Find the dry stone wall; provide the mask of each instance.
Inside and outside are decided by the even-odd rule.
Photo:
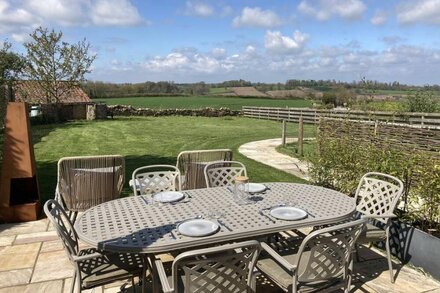
[[[113,106],[108,106],[109,115],[114,116],[171,116],[175,115],[182,116],[194,116],[213,117],[236,116],[240,116],[242,111],[233,110],[226,108],[221,108],[217,109],[211,108],[189,109],[161,109],[139,108],[135,108],[131,106],[119,105]]]

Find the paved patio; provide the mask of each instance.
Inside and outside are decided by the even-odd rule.
[[[47,219],[25,223],[0,225],[0,293],[11,292],[60,292],[69,292],[71,278],[73,270],[61,243]],[[353,292],[440,292],[440,283],[426,276],[422,273],[408,266],[401,266],[396,263],[397,279],[395,284],[390,283],[385,259],[378,251],[365,248],[360,253],[362,262],[355,263],[355,280],[353,288]],[[275,286],[266,280],[260,278],[257,292],[280,292]],[[98,288],[93,292],[121,292],[121,287],[125,282],[120,282]],[[132,291],[128,283],[128,292]]]
[[[16,224],[6,224],[0,225],[0,293],[9,292],[69,292],[73,270],[60,241],[46,218],[38,221]],[[361,262],[355,263],[354,270],[354,280],[352,292],[421,292],[440,293],[440,283],[408,265],[402,266],[396,261],[394,265],[397,276],[395,284],[390,283],[386,260],[381,251],[364,248],[360,250]],[[276,152],[275,147],[281,143],[280,138],[248,143],[240,147],[239,151],[245,155],[253,159],[301,177],[307,179],[307,165],[298,160]],[[280,292],[275,286],[260,276],[258,283],[257,292]],[[93,292],[120,292],[124,282],[118,282],[104,287],[96,288]],[[128,292],[132,292],[132,288],[127,284]]]

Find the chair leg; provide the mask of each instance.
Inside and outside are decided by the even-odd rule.
[[[77,280],[77,275],[76,270],[73,275],[72,282],[70,288],[70,292],[73,293],[75,288],[76,278]],[[80,288],[79,289],[80,291]]]
[[[356,261],[358,264],[361,260],[360,261],[359,251],[359,247],[361,246],[355,243],[354,248],[354,253],[356,257]]]
[[[391,257],[390,246],[388,238],[386,240],[386,248],[388,264],[389,268],[391,283],[394,283],[394,275],[393,270]]]
[[[135,293],[136,293],[135,283],[134,280],[134,275],[131,279],[132,283],[132,286],[133,290],[131,290]]]
[[[353,264],[353,260],[351,259],[349,263],[348,270],[346,270],[345,275],[346,280],[346,284],[345,293],[349,293],[350,291],[352,279]]]

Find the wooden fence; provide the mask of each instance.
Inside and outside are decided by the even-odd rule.
[[[418,128],[427,128],[440,129],[440,113],[411,113],[407,112],[399,113],[373,111],[336,110],[301,108],[291,108],[261,107],[243,106],[242,110],[244,117],[273,120],[285,120],[289,122],[298,122],[301,116],[303,119],[304,123],[313,124],[318,124],[321,117],[333,119],[346,119],[359,122],[360,121],[373,122],[385,122],[394,125],[403,125]]]

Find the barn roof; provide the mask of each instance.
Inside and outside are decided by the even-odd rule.
[[[15,97],[15,101],[20,102],[26,102],[30,104],[43,104],[47,103],[46,95],[44,90],[41,86],[39,81],[23,80],[21,81],[16,81],[13,86],[14,90]],[[78,86],[74,86],[68,91],[62,94],[59,102],[64,103],[80,103],[91,102],[91,100],[85,92]],[[67,83],[61,83],[62,85],[67,87]]]

